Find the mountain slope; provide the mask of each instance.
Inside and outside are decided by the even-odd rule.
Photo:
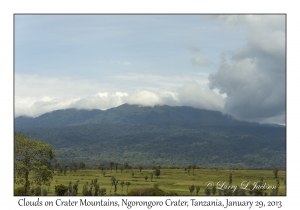
[[[241,122],[219,112],[197,109],[189,107],[174,107],[166,106],[142,107],[126,104],[121,106],[104,111],[96,110],[89,111],[85,110],[63,110],[47,113],[37,118],[25,119],[21,117],[15,119],[15,131],[23,133],[32,138],[43,140],[51,144],[58,155],[58,160],[69,161],[83,161],[89,164],[99,165],[102,161],[113,161],[121,163],[127,162],[133,165],[141,164],[145,166],[157,165],[166,166],[178,166],[185,167],[192,164],[204,167],[249,168],[272,168],[277,166],[285,169],[286,149],[286,128],[282,126],[262,125],[255,123]]]
[[[118,107],[109,109],[105,111],[97,110],[82,110],[70,109],[53,111],[42,115],[36,118],[24,117],[23,116],[15,118],[15,128],[17,129],[21,128],[40,127],[56,127],[77,125],[90,124],[103,124],[126,123],[137,123],[160,126],[164,125],[169,126],[173,125],[180,126],[211,125],[224,125],[239,126],[243,125],[252,126],[257,126],[260,124],[239,121],[228,115],[224,115],[220,112],[193,108],[184,106],[180,107],[161,106],[149,107],[144,107],[133,105],[124,104]]]
[[[44,114],[38,117],[34,118],[22,116],[15,118],[15,128],[19,128],[40,127],[59,127],[64,126],[75,125],[83,122],[93,117],[98,114],[102,113],[104,111],[93,109],[95,110],[86,110],[70,109],[66,109],[64,110],[58,110],[47,113]]]

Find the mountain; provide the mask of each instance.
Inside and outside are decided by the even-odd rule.
[[[97,110],[78,110],[74,109],[58,110],[44,114],[36,118],[33,118],[21,116],[15,119],[15,128],[17,129],[21,128],[40,127],[57,127],[78,125],[91,124],[106,124],[127,123],[134,124],[138,123],[159,126],[169,126],[173,125],[182,126],[209,125],[230,125],[234,126],[249,125],[253,126],[254,125],[259,126],[259,123],[252,123],[235,120],[231,115],[224,115],[220,112],[193,108],[185,106],[179,107],[162,106],[146,107],[124,104],[118,107],[109,109],[105,111]]]
[[[64,110],[58,110],[47,113],[44,114],[36,118],[26,117],[27,116],[22,116],[15,118],[15,128],[19,129],[20,128],[41,127],[59,127],[64,126],[75,125],[83,122],[103,112],[103,111],[95,109],[93,110],[86,110],[70,109],[66,109]]]
[[[277,166],[285,169],[286,149],[286,126],[264,125],[236,120],[232,116],[224,115],[220,112],[193,108],[184,106],[180,107],[161,106],[147,107],[125,104],[118,107],[109,109],[105,111],[97,110],[79,110],[73,109],[59,110],[44,114],[36,118],[22,117],[15,118],[15,131],[20,132],[32,138],[43,140],[51,144],[57,153],[59,160],[68,161],[77,160],[96,165],[103,161],[113,161],[121,163],[127,162],[133,165],[141,164],[150,166],[154,164],[164,166],[185,166],[193,164],[204,167],[249,168],[271,168]]]

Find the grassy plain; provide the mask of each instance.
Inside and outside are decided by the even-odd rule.
[[[140,174],[139,169],[129,169],[127,170],[119,171],[111,170],[105,170],[105,174],[104,176],[101,170],[82,170],[75,172],[67,172],[66,175],[59,175],[55,174],[51,183],[50,187],[45,187],[48,191],[48,196],[55,196],[55,185],[62,184],[68,186],[70,181],[74,183],[79,179],[78,192],[77,196],[82,196],[83,185],[87,182],[90,184],[92,179],[96,179],[101,188],[106,188],[106,196],[113,195],[114,193],[114,188],[111,184],[111,177],[114,176],[118,181],[116,194],[121,195],[127,195],[127,187],[125,184],[122,190],[121,184],[120,186],[121,181],[132,183],[128,188],[129,191],[135,188],[150,188],[157,184],[159,188],[166,192],[176,192],[178,195],[183,196],[191,195],[189,188],[191,185],[200,186],[199,196],[204,196],[207,183],[210,182],[222,188],[229,186],[229,175],[232,174],[232,186],[238,186],[240,187],[243,182],[245,184],[249,182],[253,185],[263,177],[263,184],[265,183],[270,186],[276,186],[279,179],[279,195],[286,195],[286,189],[285,185],[286,175],[286,171],[279,171],[277,179],[274,178],[273,170],[234,170],[212,169],[198,169],[192,170],[188,173],[185,169],[160,169],[161,173],[159,177],[153,176],[152,182],[150,178],[153,171],[152,169],[143,169]],[[270,195],[271,191],[270,189],[263,192],[266,192]],[[196,188],[192,195],[196,196]],[[145,180],[145,176],[149,177],[147,181]],[[216,196],[219,195],[217,190]],[[131,176],[133,172],[135,176]],[[247,191],[246,195],[249,195]]]

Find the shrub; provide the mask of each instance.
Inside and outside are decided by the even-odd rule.
[[[42,196],[47,196],[48,194],[48,190],[44,188],[42,190]]]
[[[35,188],[32,188],[30,191],[30,192],[32,196],[41,196],[41,187],[39,186]]]
[[[106,193],[106,188],[100,188],[99,193],[100,196],[104,196]]]
[[[42,192],[41,187],[39,186],[37,187],[36,187],[34,192],[34,196],[41,196]]]
[[[14,195],[17,196],[24,196],[25,194],[25,189],[22,185],[22,187],[18,187],[14,189]]]
[[[159,196],[172,195],[176,195],[178,194],[173,192],[171,193],[167,193],[162,190],[158,188],[142,188],[136,189],[137,188],[130,190],[128,193],[129,196]]]
[[[170,192],[165,195],[167,196],[179,196],[177,192]]]
[[[61,184],[60,185],[56,185],[55,188],[55,193],[57,196],[61,196],[65,195],[65,194],[68,190],[68,189],[65,185]]]

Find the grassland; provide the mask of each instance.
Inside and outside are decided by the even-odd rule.
[[[273,170],[234,170],[212,169],[198,169],[192,170],[188,173],[185,169],[160,169],[161,173],[159,177],[153,176],[152,182],[150,178],[153,171],[152,169],[143,169],[140,173],[139,169],[129,169],[127,170],[119,171],[111,170],[105,170],[105,176],[101,170],[82,170],[75,172],[67,172],[66,175],[59,175],[55,174],[50,186],[44,186],[44,188],[48,189],[48,196],[55,196],[55,185],[59,185],[62,184],[68,186],[70,181],[74,183],[79,179],[78,190],[78,196],[82,196],[83,185],[87,182],[90,184],[92,179],[96,179],[101,188],[106,188],[106,196],[113,195],[114,193],[114,188],[111,184],[111,176],[115,177],[118,181],[116,194],[121,195],[127,195],[127,187],[125,184],[122,190],[120,183],[123,181],[132,183],[128,188],[129,191],[136,188],[150,188],[157,184],[159,188],[166,192],[171,192],[176,193],[181,196],[186,196],[191,195],[189,189],[190,185],[200,186],[199,196],[205,196],[205,189],[208,182],[212,183],[223,189],[229,185],[229,177],[232,173],[232,182],[231,186],[240,186],[243,182],[245,186],[249,182],[254,185],[263,178],[263,184],[265,183],[270,186],[276,186],[279,180],[279,195],[286,195],[286,189],[285,185],[286,175],[286,171],[279,171],[278,175],[278,179],[274,178]],[[271,196],[271,190],[266,190],[267,194]],[[145,180],[145,176],[149,177],[147,181]],[[196,190],[191,194],[196,195]],[[245,195],[249,195],[248,191]],[[217,190],[216,195],[219,195]]]

